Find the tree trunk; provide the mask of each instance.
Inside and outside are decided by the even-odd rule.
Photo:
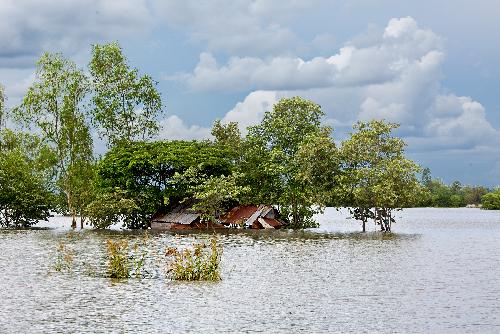
[[[366,232],[366,222],[364,219],[362,222],[362,231],[363,233]]]
[[[68,209],[72,217],[72,222],[71,227],[72,229],[76,229],[77,225],[76,220],[76,213],[73,207],[72,202],[72,196],[71,192],[67,192],[67,199]]]

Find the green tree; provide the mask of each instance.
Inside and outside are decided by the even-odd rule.
[[[35,224],[40,220],[47,220],[52,209],[53,197],[47,182],[47,166],[51,166],[51,151],[35,136],[27,134],[15,133],[7,129],[0,132],[0,227],[29,227]]]
[[[86,212],[92,225],[96,228],[103,229],[107,228],[116,223],[123,222],[125,227],[127,226],[127,219],[137,214],[140,210],[140,209],[134,199],[128,198],[126,192],[118,188],[117,188],[104,192],[103,192],[96,196],[96,199],[89,204],[86,209]]]
[[[2,129],[5,119],[5,107],[6,97],[5,95],[4,88],[0,83],[0,129]]]
[[[489,193],[482,196],[482,207],[483,209],[494,210],[500,210],[500,189],[496,189],[495,191]]]
[[[348,140],[343,142],[340,151],[343,171],[339,183],[344,202],[351,206],[351,216],[362,221],[362,227],[365,232],[365,225],[368,219],[373,219],[380,226],[382,231],[390,231],[394,219],[392,214],[393,210],[415,205],[421,197],[423,190],[416,176],[420,169],[418,165],[404,157],[404,150],[405,144],[402,139],[392,136],[391,131],[399,125],[380,121],[372,121],[367,123],[359,121],[354,127],[355,131]]]
[[[231,204],[239,203],[241,195],[249,191],[249,187],[242,186],[238,184],[238,174],[234,173],[227,176],[223,175],[216,176],[212,175],[208,176],[200,172],[197,167],[191,167],[182,174],[176,173],[175,177],[180,185],[187,185],[188,189],[185,200],[194,199],[195,203],[191,209],[201,213],[202,220],[209,222],[216,222],[219,217],[224,214]]]
[[[58,54],[44,53],[37,63],[36,79],[34,83],[29,89],[20,106],[14,108],[13,112],[16,118],[26,125],[35,127],[35,131],[40,131],[43,140],[54,150],[57,159],[54,166],[54,179],[58,187],[65,194],[69,211],[72,216],[72,226],[76,227],[76,218],[77,211],[75,198],[80,190],[81,182],[78,178],[81,174],[82,165],[91,166],[92,157],[92,140],[82,107],[84,99],[89,90],[88,80],[82,70],[76,68],[75,64]]]
[[[220,122],[220,120],[216,120],[213,125],[211,132],[215,139],[214,141],[216,145],[220,146],[220,147],[228,152],[227,154],[235,161],[241,157],[241,152],[243,140],[240,131],[236,122],[231,122],[225,125]]]
[[[311,196],[318,190],[315,185],[305,174],[301,164],[305,153],[300,147],[307,144],[314,138],[330,131],[321,126],[320,120],[323,114],[319,105],[299,97],[284,98],[274,105],[273,110],[266,112],[261,123],[248,129],[249,131],[243,146],[243,156],[239,168],[243,175],[244,184],[250,186],[251,190],[246,201],[258,204],[278,204],[282,214],[289,222],[291,228],[304,228],[317,226],[312,218],[315,213],[320,212],[322,208],[316,196]]]
[[[100,45],[92,45],[92,58],[89,66],[92,77],[94,93],[92,99],[94,106],[92,113],[94,122],[98,128],[101,138],[106,138],[109,147],[119,142],[140,139],[144,140],[156,134],[159,129],[156,118],[162,110],[162,99],[156,88],[156,82],[148,75],[140,76],[137,69],[130,68],[119,44],[115,43]]]
[[[123,217],[123,224],[130,229],[145,228],[149,225],[149,218],[157,211],[164,211],[169,203],[174,203],[185,198],[189,191],[189,186],[181,185],[173,178],[177,173],[181,174],[191,167],[197,167],[202,174],[209,176],[229,175],[231,171],[231,162],[219,147],[210,142],[182,141],[172,141],[168,142],[135,142],[113,147],[98,164],[97,189],[98,194],[115,193],[117,188],[121,191],[115,195],[115,198],[132,200],[139,209],[130,212]],[[95,201],[101,201],[98,197]]]

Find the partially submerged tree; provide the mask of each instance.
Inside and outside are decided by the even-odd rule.
[[[77,210],[75,198],[79,196],[79,191],[83,190],[80,177],[82,173],[81,169],[85,166],[90,166],[93,159],[92,140],[82,105],[85,97],[89,90],[89,82],[82,70],[78,69],[73,62],[64,58],[59,54],[44,53],[37,63],[36,79],[23,99],[22,104],[13,110],[14,116],[28,126],[34,126],[36,131],[40,132],[43,140],[53,149],[56,159],[54,166],[54,178],[56,185],[65,193],[69,212],[72,216],[72,226],[76,228],[76,218]]]
[[[131,213],[124,221],[127,228],[146,228],[149,224],[149,218],[157,211],[164,211],[170,203],[178,202],[185,198],[190,188],[176,182],[174,176],[178,173],[182,174],[191,167],[198,167],[200,172],[208,177],[212,176],[227,175],[232,171],[229,159],[225,156],[225,152],[212,143],[208,142],[184,141],[173,141],[169,142],[136,142],[125,145],[118,145],[112,148],[98,164],[98,193],[114,193],[118,189],[122,190],[114,197],[133,200],[139,209]]]
[[[53,207],[53,196],[47,185],[47,167],[51,165],[53,157],[50,150],[35,136],[21,133],[17,134],[9,130],[2,130],[0,134],[0,227],[29,227],[35,224],[40,220],[47,220]]]
[[[492,210],[500,210],[500,189],[496,189],[496,190],[482,196],[482,207],[483,209]]]
[[[156,82],[148,75],[140,76],[137,69],[130,68],[119,44],[115,43],[101,45],[97,44],[92,46],[92,58],[89,65],[92,79],[94,93],[92,99],[94,106],[92,113],[94,122],[98,128],[100,136],[108,141],[108,146],[112,146],[121,141],[129,141],[139,139],[145,140],[156,134],[159,129],[156,118],[162,110],[162,101],[159,93],[156,88]]]
[[[318,226],[311,218],[316,213],[321,211],[321,206],[324,202],[319,200],[314,194],[321,190],[316,182],[311,182],[313,175],[307,176],[315,167],[301,165],[307,158],[307,148],[300,148],[307,145],[311,146],[311,139],[320,138],[324,142],[326,138],[324,134],[329,133],[328,129],[321,126],[320,118],[324,115],[319,105],[299,97],[281,99],[270,112],[266,112],[264,118],[260,124],[249,128],[242,152],[243,157],[238,169],[244,174],[243,182],[251,187],[247,201],[252,203],[273,204],[278,204],[282,214],[289,222],[291,228],[304,228]],[[333,168],[327,172],[334,172],[336,166],[329,166]],[[313,164],[320,161],[316,159],[309,162]],[[327,151],[331,151],[331,147],[326,147]],[[320,170],[325,167],[317,165]]]
[[[418,165],[404,157],[404,150],[405,144],[403,140],[391,135],[392,130],[398,127],[398,125],[381,121],[372,121],[367,123],[359,121],[354,127],[355,131],[348,140],[343,142],[340,151],[343,171],[339,182],[343,196],[343,201],[351,206],[350,210],[353,218],[361,220],[363,231],[368,220],[373,218],[383,231],[390,232],[392,223],[394,222],[393,211],[417,204],[422,195],[423,189],[416,175],[420,170]]]

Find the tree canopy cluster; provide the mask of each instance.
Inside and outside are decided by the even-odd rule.
[[[240,204],[261,204],[276,205],[290,228],[317,227],[314,216],[328,206],[349,207],[352,216],[362,222],[363,231],[368,220],[372,220],[384,231],[391,231],[394,210],[412,206],[462,206],[470,203],[479,204],[482,197],[485,208],[498,208],[498,192],[486,195],[487,189],[479,187],[463,187],[458,183],[447,186],[430,177],[430,171],[424,170],[420,180],[420,167],[405,157],[403,140],[393,134],[398,125],[379,120],[356,123],[349,137],[338,141],[333,140],[333,129],[321,123],[324,114],[318,104],[300,97],[284,98],[265,114],[261,122],[248,128],[246,136],[242,136],[237,123],[223,124],[216,120],[212,130],[213,139],[201,141],[151,141],[159,130],[158,119],[163,110],[161,97],[152,78],[131,67],[118,43],[92,46],[92,56],[87,70],[77,67],[75,63],[56,53],[44,53],[37,63],[36,78],[19,105],[6,112],[4,90],[0,85],[0,226],[28,227],[56,212],[72,215],[74,228],[79,215],[82,226],[85,219],[98,229],[118,223],[129,229],[147,228],[152,215],[159,211],[167,211],[176,204],[190,199],[205,221],[216,221],[229,207]],[[97,133],[109,149],[103,157],[96,157],[92,133]],[[13,128],[6,129],[7,116]]]

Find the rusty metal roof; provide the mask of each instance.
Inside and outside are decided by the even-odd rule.
[[[270,218],[263,218],[274,209],[272,206],[266,205],[242,205],[234,208],[221,218],[222,221],[227,224],[243,224],[247,226],[251,226],[254,222],[258,222],[262,219],[265,219],[259,224],[264,225],[269,225],[269,227],[280,228],[283,224],[279,220]]]

